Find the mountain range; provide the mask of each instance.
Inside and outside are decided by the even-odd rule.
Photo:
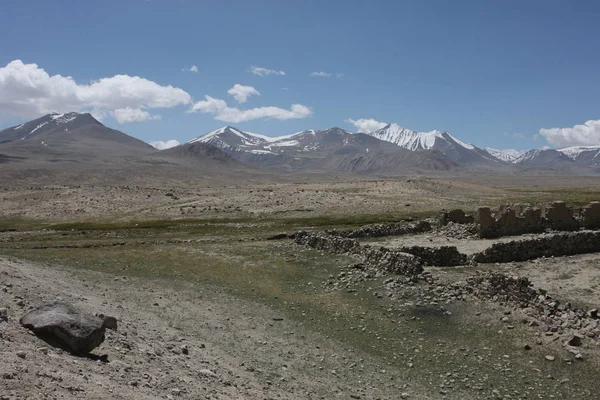
[[[477,172],[490,173],[537,173],[544,171],[586,175],[599,173],[600,146],[571,147],[562,149],[537,149],[522,153],[512,150],[507,151],[481,148],[442,131],[418,132],[391,123],[371,133],[354,133],[338,127],[321,130],[306,130],[294,134],[274,137],[243,131],[235,127],[227,126],[198,137],[171,149],[159,151],[144,142],[119,131],[107,127],[87,113],[53,113],[17,126],[0,131],[0,163],[17,163],[32,159],[50,162],[62,161],[91,162],[129,162],[157,164],[200,165],[204,168],[214,165],[222,166],[226,164],[236,169],[265,169],[273,172],[320,171],[331,172],[394,175],[434,172],[460,174]]]

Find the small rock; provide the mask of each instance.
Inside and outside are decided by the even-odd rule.
[[[532,349],[532,348],[529,344],[525,344],[524,346],[524,350],[528,350],[527,351]]]
[[[16,354],[19,358],[24,359],[26,358],[26,353],[23,351],[17,351]]]
[[[216,374],[212,371],[207,369],[203,369],[199,371],[200,374],[205,376],[213,378],[217,378],[217,374]]]
[[[575,333],[568,342],[569,345],[572,346],[578,347],[582,345],[582,342],[584,338],[584,336],[578,333]]]
[[[555,357],[551,355],[547,355],[546,354],[545,359],[549,361],[554,361],[555,359]]]

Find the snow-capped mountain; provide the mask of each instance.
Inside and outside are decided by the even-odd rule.
[[[502,150],[490,148],[485,148],[486,151],[495,157],[503,161],[511,163],[513,162],[523,154],[524,152],[513,149],[506,149]]]
[[[596,173],[600,168],[600,146],[576,146],[559,149],[536,149],[526,152],[512,162],[521,167],[530,169],[533,168],[540,168],[560,171],[578,174],[585,174]]]
[[[191,140],[187,144],[204,143],[217,147],[237,160],[265,167],[284,167],[288,169],[321,169],[351,172],[379,171],[387,173],[393,170],[399,171],[403,166],[409,168],[418,167],[425,169],[429,167],[439,170],[449,170],[458,166],[442,154],[426,151],[417,157],[406,155],[411,152],[394,144],[363,133],[355,133],[336,127],[323,130],[307,130],[289,135],[273,137],[243,131],[233,127],[227,126]],[[386,160],[394,160],[397,164],[385,166],[381,163],[382,158],[376,159],[384,154]],[[432,161],[427,162],[429,156]]]
[[[84,114],[72,112],[63,114],[52,113],[31,121],[0,131],[0,143],[8,142],[16,140],[22,140],[31,139],[41,135],[52,133],[66,132],[88,125],[94,125],[103,126],[100,122],[95,119],[88,113]]]
[[[443,153],[451,159],[461,165],[468,166],[484,166],[493,167],[500,166],[502,160],[493,155],[485,150],[466,142],[462,141],[446,132],[436,130],[429,132],[419,132],[408,129],[392,123],[387,125],[382,128],[370,133],[370,135],[379,139],[393,143],[399,146],[412,151],[425,150],[437,150]]]
[[[219,148],[227,153],[237,153],[242,152],[259,155],[268,155],[273,156],[288,155],[301,156],[306,153],[312,153],[322,151],[342,151],[346,148],[368,152],[370,147],[374,150],[382,148],[394,148],[394,146],[364,134],[356,134],[340,128],[332,128],[324,130],[307,130],[289,135],[271,137],[259,134],[242,131],[236,128],[227,126],[191,140],[187,143],[203,142]]]
[[[600,145],[595,146],[576,146],[559,149],[558,150],[573,160],[581,162],[596,162],[600,161]]]
[[[27,157],[37,157],[60,160],[64,158],[72,159],[89,159],[97,157],[104,157],[146,154],[154,150],[151,146],[122,132],[108,128],[98,121],[88,113],[80,113],[73,112],[62,114],[53,113],[19,125],[0,131],[0,153],[11,154]]]
[[[531,169],[548,169],[560,171],[569,171],[573,165],[573,160],[563,153],[557,150],[551,149],[536,149],[532,150],[528,150],[512,162],[522,168]]]

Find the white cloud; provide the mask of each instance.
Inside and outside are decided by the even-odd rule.
[[[336,77],[339,78],[341,78],[345,76],[345,74],[343,73],[336,73]]]
[[[527,137],[522,133],[518,132],[510,133],[504,132],[504,136],[511,136],[512,138],[519,139],[524,139]]]
[[[239,103],[245,103],[250,96],[255,95],[260,95],[260,92],[255,89],[254,87],[250,86],[244,86],[239,84],[235,84],[232,88],[228,90],[228,94],[234,97],[235,100]]]
[[[369,133],[382,128],[386,126],[387,123],[379,121],[372,119],[368,119],[362,118],[357,120],[350,119],[346,119],[345,122],[352,124],[357,128],[357,132],[362,133]]]
[[[128,108],[123,108],[112,111],[111,115],[115,118],[117,122],[121,124],[131,122],[138,122],[150,120],[160,120],[162,116],[150,114],[149,112],[142,109],[135,109],[127,107]]]
[[[562,128],[540,129],[539,134],[542,136],[551,144],[558,147],[563,147],[584,145],[596,145],[600,144],[600,120],[589,120],[583,124],[574,126],[569,128]]]
[[[313,72],[308,76],[315,77],[330,77],[331,75],[331,73],[320,71],[322,72]]]
[[[213,114],[215,119],[226,122],[235,123],[266,118],[271,118],[281,120],[296,119],[305,118],[312,115],[312,111],[309,107],[299,104],[293,104],[289,110],[284,109],[272,106],[261,107],[245,110],[241,110],[237,108],[229,107],[224,100],[213,98],[209,96],[205,96],[205,100],[195,102],[189,112],[199,112]]]
[[[34,117],[52,112],[63,112],[91,110],[97,115],[113,115],[118,109],[129,109],[140,110],[156,108],[169,108],[191,103],[191,96],[182,89],[170,86],[162,86],[155,82],[137,76],[119,75],[99,79],[88,84],[78,84],[72,77],[59,75],[50,76],[47,72],[36,64],[25,64],[20,60],[15,60],[0,68],[0,111],[11,114],[24,117]]]
[[[266,68],[253,66],[252,68],[251,66],[251,71],[253,74],[261,76],[261,77],[271,75],[279,75],[283,76],[287,74],[283,71],[281,70],[279,71],[275,70]]]
[[[179,145],[180,143],[179,141],[175,140],[168,140],[166,141],[153,141],[149,143],[150,145],[159,150],[163,150],[171,148]]]
[[[183,68],[182,71],[187,72],[192,72],[197,73],[198,71],[198,67],[195,65],[190,66],[192,67],[187,68]]]

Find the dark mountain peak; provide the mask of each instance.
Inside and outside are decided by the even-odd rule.
[[[325,134],[338,135],[343,135],[352,134],[352,133],[342,128],[336,127],[332,127],[321,131],[318,132],[321,132]]]

